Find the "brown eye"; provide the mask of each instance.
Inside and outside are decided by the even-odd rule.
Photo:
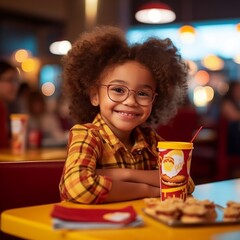
[[[119,86],[112,86],[108,89],[112,92],[118,94],[125,94],[127,91],[125,87]]]

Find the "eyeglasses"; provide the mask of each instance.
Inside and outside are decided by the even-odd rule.
[[[153,103],[153,102],[155,98],[158,94],[156,93],[151,89],[146,88],[135,91],[136,90],[130,90],[128,87],[120,85],[114,84],[107,85],[101,84],[101,86],[107,87],[107,92],[109,99],[113,101],[113,102],[117,102],[120,103],[124,101],[129,97],[131,91],[132,92],[133,92],[135,96],[135,99],[138,104],[142,106],[147,106]]]

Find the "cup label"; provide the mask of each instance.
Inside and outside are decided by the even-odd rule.
[[[24,115],[19,114],[19,116],[16,114],[13,115],[15,116],[11,118],[11,124],[12,142],[11,144],[13,152],[17,152],[16,153],[20,152],[24,152],[26,148],[26,140],[27,130],[28,118]]]
[[[187,196],[188,180],[190,169],[191,157],[192,149],[182,149],[184,150],[176,149],[159,149],[159,154],[160,168],[159,166],[160,174],[160,179],[161,197],[163,201],[167,198],[174,197],[182,198],[184,201]]]

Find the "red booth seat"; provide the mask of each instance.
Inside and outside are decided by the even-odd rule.
[[[0,190],[1,194],[0,201],[0,213],[4,210],[12,208],[23,207],[27,206],[44,204],[56,202],[60,201],[59,191],[58,187],[62,171],[64,164],[64,160],[59,160],[55,161],[32,161],[10,162],[0,162]]]

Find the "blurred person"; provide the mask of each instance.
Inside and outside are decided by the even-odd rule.
[[[9,118],[9,114],[8,103],[13,102],[17,95],[18,90],[20,81],[19,74],[16,67],[15,67],[8,62],[3,60],[0,60],[0,133],[0,148],[10,147],[10,133]]]
[[[221,95],[216,91],[213,98],[208,104],[206,110],[202,115],[201,121],[203,126],[209,128],[216,129],[217,127],[220,116],[221,107],[222,95]]]
[[[69,110],[69,102],[66,97],[65,97],[62,95],[60,95],[57,100],[56,111],[56,115],[59,120],[61,127],[64,131],[70,130],[73,125],[73,122],[71,118],[70,119]]]
[[[14,101],[10,103],[9,107],[9,111],[12,113],[28,113],[28,105],[27,100],[28,102],[28,96],[31,90],[31,86],[26,82],[21,82],[19,87],[17,95]]]
[[[225,95],[222,100],[221,112],[224,117],[231,121],[240,121],[240,82],[234,81],[232,81],[229,86],[229,89]]]
[[[240,82],[236,81],[232,81],[229,86],[229,90],[228,91],[225,95],[222,100],[221,107],[221,116],[225,121],[226,119],[228,130],[228,137],[227,135],[228,143],[228,153],[231,154],[236,154],[240,155]]]
[[[65,131],[61,128],[59,120],[53,112],[47,111],[47,104],[45,99],[42,93],[38,90],[34,90],[29,93],[28,109],[29,115],[29,145],[32,146],[31,139],[32,133],[37,131],[40,136],[41,140],[41,146],[51,147],[52,146],[64,146],[67,144],[68,136],[68,131]]]

